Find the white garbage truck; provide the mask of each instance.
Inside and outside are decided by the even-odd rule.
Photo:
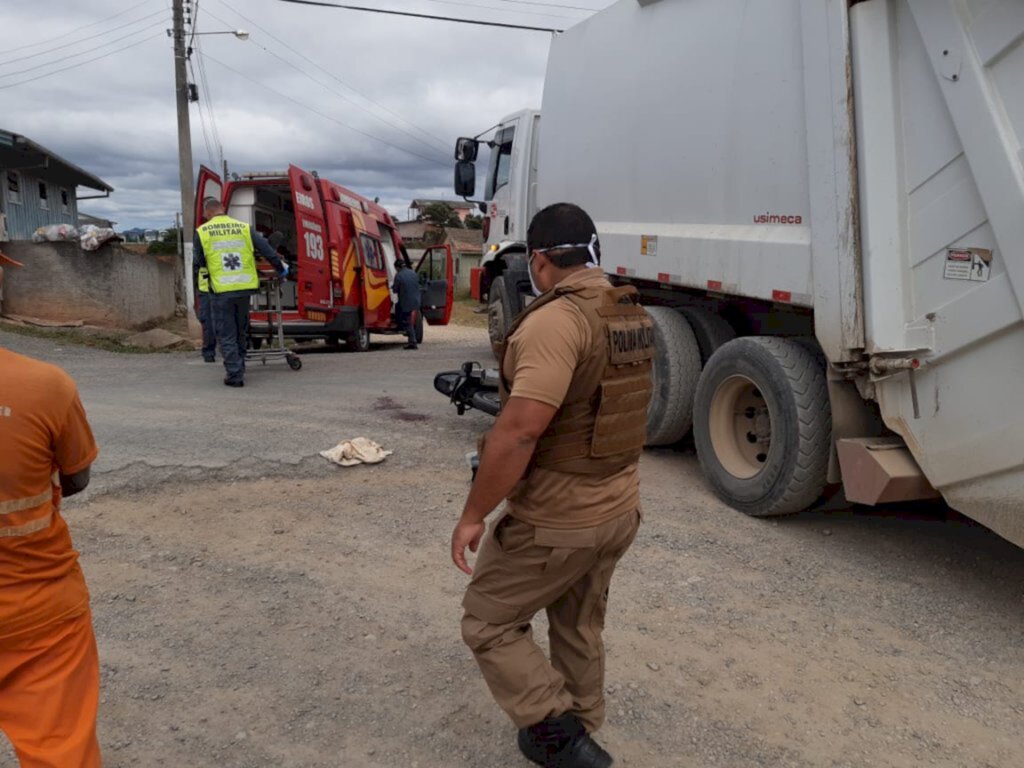
[[[579,203],[598,223],[603,267],[616,281],[636,285],[655,322],[659,345],[648,431],[650,445],[670,444],[691,433],[709,487],[730,506],[757,517],[804,510],[840,483],[851,502],[876,504],[941,496],[954,508],[1021,546],[1024,540],[1024,3],[1018,0],[622,0],[552,40],[541,108],[512,114],[490,133],[457,142],[456,193],[474,198],[477,152],[483,143],[491,148],[482,203],[488,222],[484,257],[495,341],[521,306],[526,225],[539,207],[564,200]]]

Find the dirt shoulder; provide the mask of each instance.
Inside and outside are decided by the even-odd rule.
[[[383,466],[235,483],[165,485],[155,492],[107,497],[68,510],[91,590],[103,669],[102,737],[108,766],[368,766],[381,767],[527,766],[513,748],[513,730],[491,700],[458,634],[459,602],[465,581],[447,561],[447,536],[467,486],[462,468],[400,453]],[[752,521],[721,507],[704,492],[692,456],[658,453],[644,457],[645,523],[614,584],[607,632],[609,723],[600,735],[624,766],[1010,766],[1024,764],[1021,699],[1024,555],[987,531],[925,510],[909,521],[884,514],[819,513],[777,522]]]

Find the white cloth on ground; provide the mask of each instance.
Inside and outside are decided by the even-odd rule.
[[[383,462],[386,457],[392,455],[393,451],[383,449],[379,444],[364,437],[358,437],[354,439],[343,441],[331,449],[319,452],[321,456],[334,463],[344,467],[354,466],[360,464],[375,464]]]

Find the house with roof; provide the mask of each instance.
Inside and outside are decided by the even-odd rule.
[[[471,213],[477,209],[477,205],[461,200],[421,199],[414,199],[410,205],[407,218],[411,221],[415,221],[420,218],[427,209],[434,205],[442,204],[450,207],[459,217],[460,221],[464,222]]]
[[[445,228],[442,244],[451,246],[455,276],[455,287],[457,292],[469,293],[471,289],[472,269],[480,266],[483,243],[483,234],[481,230]]]
[[[0,128],[0,240],[29,240],[38,227],[56,224],[77,225],[79,221],[78,202],[84,199],[107,197],[114,189],[101,179],[24,136]],[[78,191],[80,187],[95,191],[99,194],[79,196]]]

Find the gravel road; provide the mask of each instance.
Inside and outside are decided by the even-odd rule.
[[[527,768],[514,748],[514,730],[491,700],[458,633],[463,578],[448,561],[447,539],[468,487],[463,456],[490,419],[473,413],[461,418],[429,385],[435,371],[488,355],[483,332],[454,328],[433,333],[420,352],[405,352],[389,341],[370,354],[307,354],[301,373],[277,365],[251,371],[244,391],[221,386],[221,369],[184,354],[119,355],[0,333],[0,345],[57,362],[77,377],[103,452],[92,489],[66,509],[90,587],[102,664],[100,734],[107,766]],[[624,766],[806,767],[915,766],[1015,768],[1024,761],[1024,552],[938,506],[818,511],[772,521],[751,520],[722,506],[705,490],[692,450],[647,451],[642,463],[645,524],[613,583],[607,633],[609,722],[598,736]],[[316,451],[363,434],[396,451],[385,464],[344,470],[326,464]],[[15,765],[0,745],[0,765]]]

